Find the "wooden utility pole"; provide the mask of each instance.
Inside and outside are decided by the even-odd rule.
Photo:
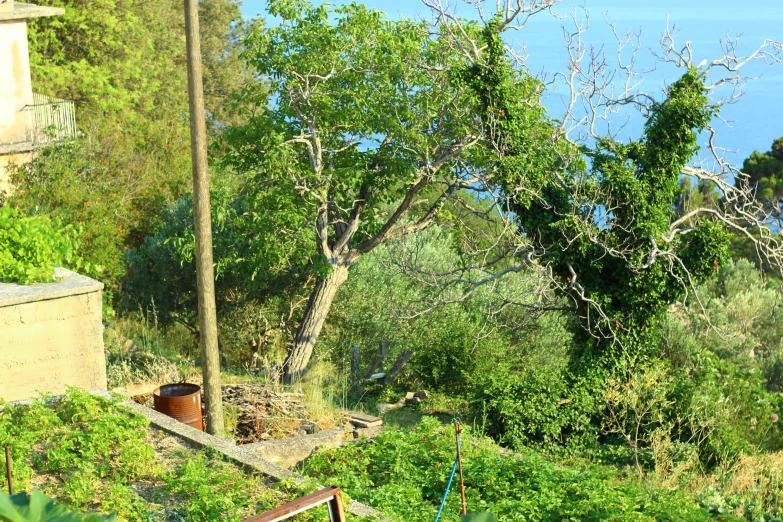
[[[198,10],[198,0],[185,0],[185,20],[187,53],[192,165],[196,246],[196,258],[199,328],[203,378],[208,433],[222,437],[225,432],[224,426],[220,377],[220,361],[217,334],[212,241],[206,130],[202,77],[202,72]]]

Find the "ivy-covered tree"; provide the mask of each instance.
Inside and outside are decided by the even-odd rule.
[[[565,117],[551,123],[559,127],[549,148],[534,148],[524,132],[525,116],[516,93],[521,80],[514,73],[514,58],[500,36],[506,22],[499,18],[488,21],[479,40],[469,40],[457,50],[483,49],[482,57],[461,75],[481,100],[475,113],[480,114],[496,155],[491,159],[494,180],[508,203],[507,219],[517,224],[520,235],[514,256],[521,265],[548,273],[553,289],[570,300],[591,339],[623,346],[632,354],[654,347],[654,328],[667,307],[695,290],[695,285],[715,272],[729,258],[730,231],[746,232],[750,221],[763,224],[764,218],[748,197],[748,188],[727,185],[725,172],[711,173],[688,165],[699,149],[697,142],[698,133],[708,130],[718,106],[707,97],[713,87],[706,83],[709,72],[721,67],[737,72],[729,56],[701,68],[693,66],[689,48],[681,50],[665,39],[662,56],[685,70],[680,78],[666,89],[666,97],[660,101],[644,93],[626,91],[613,96],[605,59],[580,47],[571,50],[570,75],[563,75],[569,96]],[[638,105],[647,119],[641,139],[622,143],[600,130],[609,127],[613,110],[620,105]],[[768,226],[762,228],[754,244],[781,268],[781,244]],[[756,52],[780,63],[780,45],[773,42],[763,46]],[[700,197],[682,198],[681,183],[696,180]],[[456,34],[463,25],[436,1],[442,19],[446,19]],[[587,115],[573,113],[575,105],[588,108]],[[738,75],[718,84],[737,80]]]
[[[564,177],[565,185],[552,180],[543,190],[544,197],[516,207],[522,227],[534,243],[547,245],[546,261],[551,264],[562,291],[571,296],[587,326],[613,339],[645,342],[648,333],[670,304],[682,298],[691,287],[716,271],[728,259],[729,236],[723,223],[709,219],[698,219],[688,228],[672,234],[671,224],[677,220],[676,198],[682,170],[698,149],[696,143],[697,133],[705,128],[713,114],[708,101],[702,75],[697,69],[691,69],[667,89],[667,99],[653,106],[641,140],[626,145],[605,139],[587,154],[591,164],[586,176]],[[580,190],[573,182],[588,188]],[[575,199],[573,194],[582,194],[583,198]]]

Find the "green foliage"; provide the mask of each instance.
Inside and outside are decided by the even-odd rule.
[[[68,224],[81,224],[77,235],[83,257],[90,264],[87,274],[105,282],[105,317],[113,315],[111,305],[125,271],[124,250],[139,245],[143,237],[156,229],[159,212],[183,193],[190,180],[190,160],[184,27],[181,3],[170,1],[153,3],[130,0],[52,0],[44,4],[65,8],[65,15],[31,20],[29,32],[32,80],[38,91],[76,101],[78,105],[78,123],[83,136],[71,143],[48,147],[30,164],[15,171],[13,180],[16,190],[9,204],[29,214],[46,214]],[[257,22],[243,22],[238,3],[232,0],[204,0],[200,4],[206,109],[213,134],[234,121],[241,107],[230,100],[250,75],[238,60],[243,35]]]
[[[432,391],[443,391],[454,397],[471,397],[476,390],[482,389],[501,363],[511,368],[545,364],[560,365],[564,364],[566,347],[571,339],[563,316],[555,313],[540,317],[530,316],[524,307],[509,307],[498,313],[502,299],[534,294],[535,281],[528,273],[511,274],[499,282],[491,292],[489,288],[478,289],[471,298],[458,303],[439,307],[413,318],[409,317],[417,306],[426,306],[430,293],[428,287],[394,268],[397,260],[411,263],[425,271],[449,271],[459,266],[460,261],[450,225],[435,224],[414,236],[381,246],[352,265],[350,277],[338,293],[332,314],[321,337],[320,357],[330,359],[345,371],[349,372],[349,346],[360,345],[364,365],[369,364],[381,339],[389,343],[388,368],[403,349],[415,352],[399,379],[400,391],[422,388]],[[454,289],[454,295],[458,296],[462,289]]]
[[[491,23],[483,33],[488,47],[487,64],[477,64],[463,74],[480,99],[479,108],[485,119],[501,130],[497,139],[499,156],[494,160],[500,185],[506,194],[517,194],[524,184],[524,194],[539,194],[538,198],[516,198],[512,203],[520,227],[531,244],[545,248],[546,264],[552,267],[564,294],[581,293],[575,300],[578,315],[589,329],[616,340],[635,351],[653,348],[647,333],[669,305],[685,294],[686,269],[694,280],[702,281],[728,258],[729,235],[720,223],[704,221],[697,224],[694,231],[683,238],[663,238],[675,213],[674,201],[680,190],[678,183],[683,167],[697,151],[696,136],[709,122],[716,110],[709,104],[702,73],[692,68],[668,88],[666,100],[653,106],[641,140],[625,145],[607,139],[599,140],[592,151],[585,146],[536,151],[544,160],[540,178],[521,184],[515,175],[531,153],[528,125],[521,119],[524,112],[517,107],[519,94],[525,87],[525,78],[514,77],[500,37]],[[684,264],[670,269],[662,262],[644,265],[654,244],[671,243],[670,249]],[[601,307],[605,316],[595,317],[594,307]],[[561,170],[561,177],[542,174]]]
[[[406,21],[387,21],[381,13],[356,4],[338,8],[287,2],[271,2],[269,12],[283,18],[279,26],[251,32],[244,57],[248,67],[261,76],[269,78],[271,84],[245,90],[243,100],[273,106],[267,112],[250,114],[246,124],[226,131],[229,148],[226,162],[247,176],[245,214],[250,231],[243,233],[259,261],[314,269],[318,273],[327,274],[325,253],[318,250],[309,226],[320,199],[328,193],[335,209],[351,209],[361,190],[363,205],[359,235],[377,232],[384,220],[379,214],[413,182],[417,155],[404,150],[422,150],[450,137],[448,128],[434,134],[425,130],[429,115],[441,109],[451,94],[433,89],[432,80],[414,66],[423,55],[434,61],[441,59],[422,24]],[[318,123],[319,154],[324,154],[315,172],[303,142],[293,139],[306,131],[297,109]],[[340,71],[317,83],[323,84],[303,106],[287,101],[306,86],[299,80],[312,73],[326,77],[333,71]],[[273,277],[259,270],[255,278]],[[358,43],[357,52],[344,52]],[[398,107],[401,112],[396,115],[388,107]],[[301,189],[313,185],[319,190]],[[278,240],[262,241],[266,237],[274,237]]]
[[[766,205],[774,208],[779,207],[780,201],[783,197],[783,136],[773,141],[771,150],[764,153],[755,150],[743,163],[742,172],[750,176],[750,180],[756,190],[756,197],[765,202]]]
[[[166,493],[185,499],[184,505],[177,511],[185,520],[217,520],[238,521],[246,518],[240,514],[246,511],[248,507],[253,506],[255,512],[261,512],[273,507],[271,495],[267,491],[266,498],[259,499],[256,495],[249,494],[257,489],[257,481],[247,476],[231,465],[221,461],[218,457],[201,453],[181,465],[167,481]]]
[[[264,225],[275,222],[276,212],[246,214],[243,210],[243,201],[235,199],[235,193],[229,181],[218,175],[215,184],[219,187],[212,192],[212,222],[216,283],[216,299],[221,347],[232,365],[241,365],[249,361],[249,347],[261,344],[259,356],[275,361],[285,353],[285,346],[292,336],[293,322],[298,319],[295,306],[307,282],[306,262],[293,265],[277,257],[274,252],[281,245],[273,227]],[[156,232],[145,237],[142,244],[126,253],[127,275],[123,280],[123,309],[155,309],[157,318],[164,327],[178,322],[197,333],[195,271],[192,197],[188,193],[162,212],[160,225]],[[252,235],[244,235],[250,225],[254,226]]]
[[[63,226],[58,219],[53,220],[46,216],[26,216],[17,210],[7,207],[0,207],[0,281],[24,284],[54,281],[54,265],[79,265],[79,259],[74,255],[78,244],[74,237],[77,229],[72,226]]]
[[[181,30],[171,30],[178,27],[180,14],[173,3],[159,3],[153,6],[131,0],[117,0],[100,4],[86,0],[55,0],[46,4],[66,8],[65,16],[31,21],[29,35],[33,82],[44,92],[79,102],[82,117],[95,117],[89,113],[120,112],[127,110],[150,110],[154,107],[165,107],[176,102],[179,92],[175,89],[185,83],[184,67],[174,67],[185,45]]]
[[[521,210],[520,219],[523,228],[544,243],[553,246],[552,250],[563,285],[567,287],[570,281],[569,265],[573,268],[587,296],[603,307],[609,318],[618,322],[627,333],[617,332],[627,348],[655,350],[647,334],[669,305],[685,294],[687,277],[680,267],[669,269],[663,261],[641,269],[650,253],[653,240],[663,246],[663,236],[676,212],[672,204],[678,192],[681,169],[696,151],[696,135],[708,122],[712,114],[700,73],[691,69],[669,88],[667,100],[655,106],[646,124],[644,136],[640,142],[622,145],[608,141],[600,142],[593,155],[592,177],[596,182],[593,205],[597,202],[613,210],[606,227],[600,227],[597,220],[583,219],[576,228],[565,218],[544,226],[542,215],[549,215],[540,203]],[[713,273],[728,257],[729,235],[719,222],[702,221],[682,240],[675,239],[670,248],[681,259],[691,278],[698,282]],[[619,256],[601,254],[604,245],[623,249],[627,254]],[[581,317],[587,317],[588,302],[579,303]],[[618,324],[604,324],[605,330],[618,330]],[[567,247],[565,242],[580,235],[576,243]],[[599,237],[599,242],[590,241],[589,237]],[[592,230],[579,230],[583,226]]]
[[[0,519],[4,522],[100,522],[104,521],[117,522],[115,514],[105,516],[94,514],[80,514],[69,512],[65,505],[58,505],[51,499],[43,495],[39,490],[34,490],[32,494],[22,493],[10,496],[0,491]]]
[[[184,27],[181,4],[174,1],[147,3],[136,0],[48,0],[44,5],[66,8],[63,16],[32,19],[28,29],[33,83],[39,91],[78,102],[79,121],[88,128],[97,123],[104,123],[107,116],[116,115],[135,124],[167,121],[187,113],[187,86]],[[212,116],[213,127],[230,123],[233,112],[229,105],[230,96],[249,76],[238,60],[241,39],[252,24],[242,20],[238,2],[231,0],[207,0],[199,3],[201,23],[206,108]]]
[[[557,291],[572,304],[584,329],[572,351],[568,371],[537,368],[516,373],[501,372],[484,392],[495,434],[516,445],[563,443],[589,444],[606,426],[606,393],[620,381],[634,392],[620,400],[630,406],[622,416],[646,437],[662,426],[671,398],[663,394],[652,412],[636,406],[651,399],[645,391],[656,386],[635,381],[635,377],[658,374],[644,361],[660,357],[658,326],[669,306],[685,297],[691,285],[707,280],[729,259],[730,235],[720,221],[696,220],[686,235],[669,235],[669,226],[677,218],[681,171],[697,151],[696,135],[708,125],[716,110],[709,102],[702,72],[692,67],[668,88],[666,100],[653,105],[641,140],[623,145],[605,137],[591,146],[569,146],[535,151],[544,171],[561,173],[519,180],[515,176],[534,150],[516,101],[525,87],[525,77],[515,77],[497,31],[490,23],[483,34],[487,46],[486,63],[473,65],[462,76],[479,97],[478,112],[498,130],[497,157],[492,159],[504,194],[537,194],[510,199],[510,203],[527,242],[541,250],[541,262],[550,267],[557,281]],[[663,251],[679,260],[673,263],[658,257]],[[633,437],[634,450],[638,458],[639,437]],[[628,441],[626,428],[619,430]]]
[[[762,281],[758,272],[751,262],[742,260],[725,265],[715,278],[698,288],[700,305],[693,302],[690,310],[679,308],[671,311],[659,332],[665,356],[671,361],[678,378],[677,404],[682,405],[698,398],[710,411],[706,416],[719,421],[714,437],[715,446],[706,445],[705,450],[713,453],[715,459],[721,460],[721,454],[736,455],[752,446],[772,450],[783,449],[783,433],[779,424],[771,422],[772,414],[780,416],[783,406],[781,402],[779,368],[783,352],[781,341],[779,290]]]
[[[15,170],[13,176],[17,189],[7,204],[31,214],[45,215],[78,227],[76,236],[80,244],[80,255],[91,264],[86,274],[104,281],[107,295],[111,296],[119,290],[119,282],[125,271],[124,250],[140,243],[143,236],[155,228],[160,209],[184,192],[189,179],[189,154],[186,122],[176,121],[164,124],[136,124],[126,121],[91,127],[90,136],[72,142],[48,147],[31,163]]]
[[[63,500],[70,508],[80,510],[91,509],[105,512],[116,511],[120,519],[139,520],[140,498],[129,485],[140,479],[154,479],[162,473],[155,463],[153,450],[145,441],[147,420],[119,405],[119,400],[107,400],[72,388],[66,399],[50,404],[38,400],[27,406],[6,406],[0,416],[0,445],[11,447],[16,489],[28,489],[31,478],[40,473],[53,474],[61,485],[57,490],[45,485],[44,492]]]
[[[555,465],[533,452],[517,455],[504,454],[490,440],[473,436],[467,428],[463,437],[463,461],[467,502],[470,508],[484,509],[507,521],[547,520],[684,521],[735,520],[729,515],[711,514],[691,496],[622,479],[621,475],[606,467],[587,464]],[[367,441],[317,454],[304,464],[305,472],[344,489],[355,498],[406,522],[425,522],[433,519],[445,487],[454,457],[454,433],[452,428],[443,428],[435,419],[425,418],[415,429],[408,432],[386,430],[373,442]],[[460,508],[459,496],[454,490],[447,501],[443,517],[457,519]]]
[[[753,455],[761,451],[779,451],[783,446],[783,433],[778,419],[783,411],[783,396],[777,391],[780,354],[778,289],[766,287],[751,262],[728,263],[716,276],[697,289],[700,303],[691,303],[692,308],[675,307],[665,314],[653,333],[663,359],[646,359],[627,354],[618,355],[611,365],[596,365],[587,353],[566,366],[537,365],[523,370],[496,371],[480,393],[490,435],[516,448],[535,446],[557,453],[557,446],[566,445],[568,453],[582,452],[600,459],[636,465],[640,471],[652,471],[675,480],[690,473],[702,473],[731,465],[744,455]]]
[[[34,483],[69,509],[80,511],[116,512],[116,520],[132,522],[162,522],[188,520],[209,522],[227,520],[238,521],[267,510],[312,490],[277,490],[258,477],[248,474],[225,460],[221,454],[211,450],[197,451],[178,446],[148,430],[148,420],[120,404],[119,399],[107,399],[71,388],[65,397],[53,401],[35,400],[29,405],[3,405],[0,415],[0,447],[9,446],[12,454],[14,485],[17,490],[31,490]],[[320,511],[302,517],[303,521],[319,520]],[[0,520],[9,520],[3,517],[5,505],[0,496]],[[7,490],[3,472],[0,487]],[[85,522],[104,519],[86,517]],[[62,518],[64,522],[83,518]],[[42,500],[34,493],[32,499]],[[155,440],[158,453],[152,447]]]
[[[511,372],[493,372],[489,386],[485,387],[480,396],[485,405],[490,434],[515,448],[530,446],[547,447],[557,443],[573,447],[592,446],[599,432],[594,419],[602,412],[604,404],[600,395],[605,378],[600,372],[590,375],[573,377],[566,369],[540,367]]]
[[[488,513],[469,513],[459,518],[459,522],[497,522],[497,520],[492,514]]]
[[[471,59],[456,51],[460,37],[444,28],[410,20],[390,21],[381,13],[356,4],[336,8],[297,1],[278,1],[269,3],[269,13],[281,17],[280,25],[251,32],[244,57],[249,68],[270,82],[261,89],[248,88],[240,99],[271,108],[261,114],[251,113],[246,124],[230,128],[225,134],[229,148],[224,163],[245,176],[243,221],[251,228],[239,234],[249,245],[245,252],[280,266],[294,266],[316,277],[316,289],[333,288],[343,282],[329,279],[381,244],[429,227],[441,212],[448,219],[448,203],[462,196],[460,190],[482,184],[464,182],[462,171],[490,176],[486,158],[491,147],[475,115],[476,97],[457,73],[467,67]],[[522,73],[526,87],[515,91],[519,120],[538,147],[547,147],[548,140],[540,128],[551,130],[538,103],[541,83]],[[314,317],[326,317],[331,305],[331,296],[311,299]],[[321,321],[304,321],[313,328],[299,334],[313,341],[320,333]],[[309,345],[299,342],[295,348],[308,352],[294,356],[295,364],[309,360]],[[479,33],[478,23],[465,21],[463,27],[472,37]],[[255,280],[243,280],[241,290],[252,287]],[[541,176],[538,160],[532,169]],[[264,237],[277,238],[262,243]],[[261,271],[256,277],[268,277]]]

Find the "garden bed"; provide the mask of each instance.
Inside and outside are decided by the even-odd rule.
[[[728,512],[727,506],[706,497],[671,490],[652,481],[648,482],[632,473],[625,474],[613,467],[587,462],[554,463],[534,450],[513,453],[502,449],[489,438],[472,435],[470,426],[463,426],[462,462],[468,511],[489,511],[502,522],[541,520],[553,522],[583,520],[658,522],[737,522],[741,520]],[[302,470],[307,475],[340,487],[354,498],[384,512],[396,520],[408,522],[428,522],[434,519],[448,482],[455,456],[455,435],[453,427],[443,425],[435,418],[425,417],[411,430],[387,429],[374,440],[366,440],[317,454],[303,463]],[[459,479],[455,477],[441,520],[457,520],[460,512],[460,494]],[[763,520],[781,520],[779,510]]]
[[[53,401],[35,400],[31,404],[5,405],[0,412],[0,446],[8,445],[11,449],[15,491],[30,491],[35,488],[78,511],[116,512],[120,521],[237,521],[272,508],[315,489],[315,484],[305,484],[288,481],[276,484],[269,477],[238,468],[216,449],[199,449],[185,440],[151,428],[147,419],[121,404],[118,399],[109,400],[84,392],[70,390],[67,396]],[[326,508],[298,516],[297,520],[322,520]],[[0,481],[0,486],[6,491],[8,486],[4,476]]]

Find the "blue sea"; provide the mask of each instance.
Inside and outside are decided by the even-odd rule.
[[[767,39],[783,42],[783,0],[748,0],[741,2],[722,0],[562,0],[553,10],[555,14],[565,17],[560,19],[546,13],[535,15],[521,31],[508,33],[507,40],[514,46],[524,46],[528,54],[526,65],[534,73],[552,73],[566,70],[567,53],[563,37],[563,28],[572,29],[573,24],[568,17],[575,9],[578,20],[585,20],[585,9],[589,14],[589,28],[582,39],[587,43],[603,49],[609,60],[617,60],[617,42],[605,18],[609,19],[620,33],[631,31],[641,34],[641,48],[636,55],[639,68],[647,69],[657,63],[650,50],[659,50],[659,40],[668,23],[679,31],[677,44],[690,42],[696,64],[722,56],[721,42],[740,36],[738,54],[749,54]],[[768,151],[774,139],[783,136],[783,65],[767,65],[759,61],[743,68],[743,75],[758,78],[748,82],[744,89],[745,93],[739,102],[721,109],[721,117],[725,122],[716,120],[717,145],[729,149],[726,158],[738,164],[754,150]],[[382,1],[366,0],[365,4],[385,12],[393,19],[419,17],[428,13],[426,7],[417,0]],[[665,85],[675,80],[682,71],[671,65],[658,64],[655,70],[644,75],[642,90],[660,96]],[[561,90],[555,89],[546,97],[545,104],[553,118],[562,113]],[[246,0],[242,10],[245,17],[265,16],[265,0]],[[621,138],[638,137],[641,132],[642,118],[630,114],[630,122],[622,129]],[[466,17],[476,17],[472,7],[464,4],[457,4],[457,14]],[[332,1],[333,6],[348,2]],[[625,114],[615,121],[627,119]]]

